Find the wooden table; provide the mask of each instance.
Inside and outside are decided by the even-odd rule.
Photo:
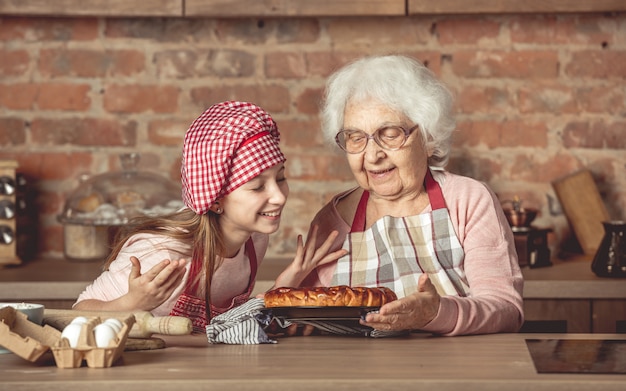
[[[626,339],[626,335],[588,334],[503,334],[457,337],[434,337],[427,334],[413,334],[407,337],[380,339],[353,337],[316,336],[283,338],[276,344],[254,345],[208,345],[204,335],[177,337],[165,337],[168,347],[160,350],[126,351],[116,365],[109,368],[89,368],[59,369],[54,365],[51,354],[49,361],[37,364],[30,363],[13,354],[0,355],[0,389],[15,390],[161,390],[249,390],[253,391],[302,390],[420,390],[551,390],[626,390],[626,375],[612,374],[537,374],[525,342],[525,338],[576,339]]]
[[[532,269],[525,266],[522,270],[525,281],[524,291],[525,311],[529,327],[525,331],[549,332],[550,331],[584,333],[594,332],[603,333],[621,332],[624,327],[618,325],[626,322],[626,279],[600,278],[591,273],[589,258],[584,256],[565,261],[554,260],[554,266]],[[23,302],[32,302],[45,304],[49,308],[70,308],[80,293],[100,274],[101,262],[71,262],[66,259],[36,259],[19,266],[0,268],[0,301]],[[275,278],[291,260],[276,258],[268,258],[261,264],[254,293],[263,292],[271,287]]]

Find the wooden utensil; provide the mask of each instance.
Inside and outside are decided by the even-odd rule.
[[[44,311],[43,324],[47,324],[59,330],[63,330],[73,319],[79,316],[92,317],[100,317],[103,321],[108,318],[125,318],[131,315],[135,315],[135,322],[129,334],[129,338],[149,338],[153,334],[176,335],[184,335],[191,334],[192,330],[192,323],[190,319],[184,317],[170,316],[155,317],[148,311],[117,312],[107,311],[89,311],[58,309],[52,309],[46,308]]]

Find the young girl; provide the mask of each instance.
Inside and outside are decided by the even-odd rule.
[[[212,106],[193,122],[185,135],[181,167],[183,201],[187,207],[172,215],[154,218],[144,217],[135,219],[120,232],[112,252],[105,263],[105,270],[78,298],[73,308],[84,310],[122,311],[145,310],[156,316],[172,315],[189,317],[193,321],[194,332],[203,332],[209,319],[247,301],[253,289],[257,269],[267,250],[269,234],[278,231],[282,211],[289,191],[285,175],[285,158],[279,147],[279,133],[275,123],[268,113],[252,103],[229,101]],[[344,254],[343,250],[327,253],[337,234],[333,232],[319,249],[315,250],[316,231],[314,227],[304,245],[301,235],[297,240],[297,249],[295,259],[277,278],[274,286],[297,286],[315,267],[335,260]]]

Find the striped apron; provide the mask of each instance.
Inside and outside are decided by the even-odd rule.
[[[186,317],[192,320],[193,328],[193,333],[205,333],[208,315],[206,308],[206,299],[195,296],[194,292],[197,292],[197,283],[193,285],[189,284],[178,299],[170,313],[170,316],[179,316]],[[246,251],[250,264],[251,273],[249,283],[246,291],[234,297],[229,307],[221,308],[210,304],[211,312],[210,317],[212,318],[246,302],[249,298],[254,287],[258,265],[255,251],[252,239],[249,239],[246,243]],[[192,263],[188,281],[192,281],[192,276],[196,275],[200,270],[199,265],[194,268]]]
[[[454,230],[440,186],[433,178],[431,173],[428,169],[424,185],[433,211],[412,216],[398,218],[389,216],[385,216],[374,223],[371,228],[365,230],[365,217],[369,192],[364,192],[357,208],[351,231],[344,242],[343,248],[349,251],[347,255],[339,259],[330,285],[368,286],[372,287],[385,286],[391,289],[401,298],[417,291],[419,276],[424,273],[428,275],[440,295],[449,295],[468,296],[469,288],[463,268],[464,252]]]

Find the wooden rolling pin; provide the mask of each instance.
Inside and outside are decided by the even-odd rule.
[[[176,335],[187,335],[192,333],[192,324],[191,320],[185,317],[173,316],[168,316],[156,317],[147,311],[117,312],[105,311],[89,311],[58,309],[52,309],[44,308],[43,324],[47,324],[59,330],[63,330],[73,319],[79,316],[92,317],[100,317],[103,321],[108,318],[126,318],[132,315],[135,317],[135,322],[128,335],[131,338],[149,338],[153,334]]]

